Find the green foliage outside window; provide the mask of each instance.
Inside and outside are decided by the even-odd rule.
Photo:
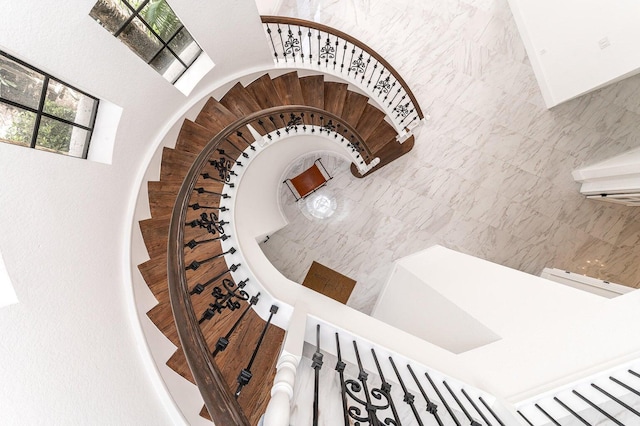
[[[62,152],[68,152],[70,144],[72,130],[72,126],[52,119],[43,119],[39,127],[38,142],[38,146]],[[30,144],[34,126],[34,114],[27,112],[21,112],[16,116],[12,126],[8,129],[7,134],[8,138],[14,141]],[[73,122],[76,113],[73,109],[59,105],[52,101],[46,99],[45,104],[45,109],[48,113]]]

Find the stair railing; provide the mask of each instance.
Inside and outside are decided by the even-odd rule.
[[[345,33],[331,27],[302,19],[278,16],[261,16],[262,21],[274,59],[276,66],[290,68],[309,68],[335,75],[353,84],[366,93],[382,107],[398,133],[400,142],[405,141],[412,134],[412,130],[424,120],[424,115],[415,96],[398,71],[379,54],[364,43]]]
[[[203,259],[198,258],[186,264],[184,251],[215,242],[223,242],[228,238],[224,231],[225,221],[219,219],[215,211],[227,212],[228,208],[222,203],[231,197],[226,193],[235,185],[231,181],[235,175],[231,167],[242,167],[242,160],[251,156],[250,152],[256,148],[241,132],[249,126],[270,140],[285,133],[312,134],[321,133],[347,144],[364,164],[365,160],[373,161],[370,151],[357,131],[339,117],[318,108],[292,105],[266,109],[241,118],[230,124],[212,138],[195,160],[186,175],[177,195],[169,226],[167,257],[167,275],[170,299],[177,331],[185,357],[209,413],[216,424],[249,425],[249,421],[236,399],[252,376],[251,369],[272,316],[279,310],[275,304],[271,308],[271,315],[265,326],[247,367],[243,369],[238,377],[238,387],[233,391],[229,388],[215,362],[214,357],[224,349],[237,324],[233,326],[228,335],[220,338],[213,351],[209,348],[200,326],[211,319],[223,309],[235,310],[240,308],[240,301],[248,302],[245,313],[256,303],[259,295],[251,297],[245,292],[246,279],[236,284],[229,278],[231,273],[242,269],[243,265],[228,262],[226,257],[234,254],[236,248],[220,249],[219,253],[210,253]],[[222,259],[229,265],[225,270],[204,282],[190,283],[187,278],[187,271],[195,271]],[[195,312],[191,297],[203,293],[209,286],[213,287],[214,302],[202,312]],[[220,205],[202,205],[192,199],[195,194],[212,195],[219,198]],[[184,229],[189,227],[203,229],[203,234],[186,242]],[[202,183],[210,181],[224,184],[221,192],[207,189]],[[191,210],[204,211],[197,219],[187,220],[187,214]],[[245,145],[245,150],[234,144],[232,140]],[[234,152],[226,152],[223,147],[234,147]]]

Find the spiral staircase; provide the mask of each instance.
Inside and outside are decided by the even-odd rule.
[[[148,193],[151,218],[139,222],[150,260],[140,265],[139,270],[159,303],[146,314],[152,321],[178,349],[166,364],[183,377],[195,383],[181,346],[170,304],[167,277],[167,252],[169,223],[178,192],[187,173],[197,156],[212,138],[236,120],[262,110],[290,105],[314,107],[339,117],[359,133],[365,145],[356,147],[362,154],[362,162],[370,162],[375,158],[380,158],[380,163],[370,173],[409,151],[413,145],[413,137],[399,145],[395,130],[385,119],[385,114],[369,102],[368,97],[350,89],[346,83],[325,81],[323,75],[298,76],[295,71],[272,78],[266,73],[246,86],[237,83],[219,100],[210,97],[195,120],[184,120],[174,148],[163,148],[159,181],[148,182]],[[256,372],[251,383],[238,397],[238,402],[251,424],[256,424],[266,409],[275,371],[275,363],[285,332],[277,327],[268,327],[252,371]],[[220,353],[215,361],[229,388],[233,389],[242,366],[252,355],[253,347],[264,327],[264,321],[250,309],[234,331],[228,350]],[[192,193],[188,213],[185,228],[185,241],[201,241],[212,238],[205,228],[188,226],[189,222],[197,221],[205,209],[219,207],[225,183],[216,177],[219,172],[210,164],[196,185],[203,190]],[[201,259],[214,258],[204,267],[186,271],[188,282],[205,282],[212,277],[232,280],[222,252],[221,240],[185,248],[185,265]],[[234,162],[241,162],[246,155],[243,151],[256,141],[252,135],[264,135],[279,128],[274,121],[262,120],[250,130],[246,126],[224,141],[218,148],[216,155]],[[204,321],[200,327],[210,349],[214,348],[219,337],[227,333],[242,314],[240,309],[236,309],[215,321]],[[210,307],[211,298],[205,293],[192,295],[193,310],[198,315]],[[324,118],[308,116],[303,120],[311,123]],[[362,177],[355,164],[351,171],[358,177]],[[208,413],[203,409],[201,414],[206,417]]]

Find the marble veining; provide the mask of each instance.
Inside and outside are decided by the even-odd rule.
[[[506,0],[436,0],[429,2],[402,0],[284,0],[278,14],[309,19],[340,29],[366,42],[398,69],[431,119],[418,130],[414,151],[363,180],[352,177],[343,158],[327,160],[334,176],[325,189],[339,195],[337,214],[327,220],[310,220],[283,191],[280,199],[290,224],[276,233],[262,247],[266,255],[283,274],[301,283],[313,259],[358,281],[348,305],[369,314],[394,260],[437,244],[537,275],[545,267],[555,267],[634,287],[640,285],[640,209],[584,199],[570,171],[640,146],[640,76],[635,76],[547,110],[544,103]],[[315,157],[309,156],[292,165],[301,171]]]

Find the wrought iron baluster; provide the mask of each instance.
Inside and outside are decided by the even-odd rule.
[[[340,72],[343,73],[344,68],[344,64],[347,48],[347,42],[345,39],[343,47],[343,54],[341,63]],[[335,70],[335,65],[334,68]]]
[[[185,267],[185,270],[196,270],[201,266],[206,263],[210,262],[218,258],[223,257],[228,254],[233,254],[237,251],[233,247],[228,250],[224,252],[217,254],[213,256],[200,261],[195,260]]]
[[[213,278],[207,281],[203,284],[198,283],[194,287],[189,293],[191,295],[197,294],[201,294],[209,285],[218,280],[228,273],[237,271],[236,270],[241,266],[240,262],[239,264],[232,264],[229,268]]]
[[[428,373],[429,372],[425,372],[425,376],[428,380],[432,387],[434,389],[440,400],[444,405],[447,411],[457,426],[461,426],[461,425],[451,408],[432,379]]]
[[[350,64],[353,64],[354,60],[353,60],[355,52],[355,46],[353,46],[351,52],[351,56],[349,62]],[[352,69],[352,65],[348,66],[348,70],[347,74],[349,77],[349,74]],[[346,47],[346,42],[345,44],[345,49]],[[343,57],[343,62],[344,60],[344,55]]]
[[[333,68],[334,72],[337,64],[338,49],[339,45],[339,40],[338,36],[336,36],[335,47],[335,55],[333,63]],[[345,41],[345,45],[346,47],[346,43]]]
[[[262,331],[256,346],[254,349],[252,356],[246,368],[242,369],[237,379],[238,385],[234,394],[236,398],[239,396],[243,388],[248,385],[252,377],[251,368],[255,360],[267,330],[271,323],[274,314],[276,314],[278,310],[278,306],[272,305],[270,309],[270,314],[268,319]]]
[[[301,61],[304,65],[304,52],[302,48],[303,42],[302,33],[300,25],[298,25],[298,37],[300,44],[300,53]]]
[[[395,95],[393,97],[389,102],[388,106],[391,106],[395,100],[402,90],[404,88],[400,87],[396,90],[396,91]],[[401,98],[401,99],[398,104],[399,105],[406,96],[407,95],[403,95]],[[392,87],[395,87],[396,81],[394,81],[392,85]],[[388,97],[383,98],[386,100],[387,98]]]
[[[287,36],[288,38],[285,44],[285,52],[291,54],[295,64],[297,62],[295,53],[300,51],[300,40],[295,38],[292,30],[289,24],[287,24],[288,32]]]
[[[309,64],[312,64],[313,59],[312,42],[311,37],[312,39],[312,33],[311,28],[308,28],[307,26],[307,32],[309,48]]]
[[[249,295],[243,290],[246,285],[247,280],[243,280],[236,286],[234,282],[228,279],[222,279],[222,288],[219,286],[215,286],[211,293],[215,300],[214,303],[210,303],[209,306],[202,315],[199,321],[200,324],[213,318],[216,314],[220,314],[225,310],[235,311],[241,307],[240,301],[245,301],[249,300]]]
[[[381,390],[386,393],[388,397],[391,410],[395,421],[398,426],[401,426],[401,422],[398,415],[397,410],[393,401],[391,397],[391,391],[392,385],[386,381],[378,360],[377,356],[375,352],[374,348],[371,348],[371,352],[379,375],[381,379],[382,384],[381,385]]]
[[[368,87],[369,87],[372,81],[372,78],[375,78],[375,72],[378,66],[378,61],[376,58],[376,62],[374,65],[371,73],[368,79],[367,86]],[[375,89],[374,92],[375,94]],[[374,86],[375,88],[375,85]]]
[[[609,379],[633,393],[639,396],[640,396],[640,391],[637,390],[625,383],[611,376],[610,375]]]
[[[228,208],[223,206],[222,207],[218,206],[208,206],[200,205],[199,203],[196,203],[188,205],[189,208],[196,211],[200,209],[214,209],[218,210],[222,212],[228,211]]]
[[[355,420],[357,425],[361,422],[365,422],[372,426],[377,426],[382,424],[398,426],[394,419],[386,418],[382,421],[377,416],[378,411],[386,410],[390,405],[390,396],[380,389],[376,388],[369,389],[367,384],[368,374],[363,368],[356,341],[354,339],[353,344],[359,371],[358,380],[348,379],[345,382],[345,389],[348,396],[356,402],[359,406],[355,405],[348,408],[349,417]],[[378,404],[374,404],[371,398],[372,397],[381,402]],[[364,399],[358,396],[362,392]],[[364,407],[365,414],[360,406]]]
[[[453,391],[445,380],[443,380],[443,384],[444,384],[446,389],[447,389],[454,399],[457,404],[462,410],[464,414],[470,422],[471,426],[481,426],[481,424],[472,418],[470,414]]]
[[[337,352],[338,360],[335,369],[339,375],[341,387],[341,393],[343,409],[343,414],[344,426],[349,426],[349,419],[347,403],[347,396],[346,385],[344,377],[344,372],[346,365],[342,360],[341,351],[338,332],[335,333]]]
[[[223,226],[229,223],[223,220],[219,220],[216,214],[211,212],[208,216],[206,213],[202,213],[199,219],[191,221],[186,223],[185,226],[189,226],[193,228],[197,227],[206,229],[210,233],[214,235],[217,233],[224,234],[225,232]]]
[[[249,158],[249,155],[237,146],[231,141],[227,138],[225,138],[225,141],[229,143],[231,147],[232,147],[237,151],[245,158]]]
[[[272,31],[268,23],[266,24],[267,28],[267,32],[269,36],[271,42],[274,55],[275,58],[277,63],[279,62],[279,57],[273,40]]]
[[[183,246],[193,249],[199,245],[220,240],[223,241],[227,241],[225,240],[229,238],[229,236],[225,234],[218,237],[198,241],[194,239],[191,240]]]
[[[311,367],[314,369],[314,392],[313,415],[313,426],[317,426],[319,417],[318,415],[319,409],[319,376],[323,363],[323,355],[320,351],[320,326],[321,325],[317,324],[316,331],[316,350],[313,355]]]
[[[221,157],[217,160],[209,160],[210,165],[214,167],[218,172],[220,179],[226,183],[230,180],[230,176],[238,176],[235,172],[231,170],[232,165],[231,161],[224,158],[225,157]]]
[[[572,392],[574,394],[606,417],[615,423],[620,426],[624,426],[622,423],[617,420],[607,412],[594,403],[574,389]]]
[[[375,84],[374,85],[373,93],[375,94],[375,90],[378,89],[380,90],[381,88],[384,84],[382,86],[380,85],[380,81],[384,72],[384,67],[380,72],[378,76],[378,78]]]
[[[480,396],[479,399],[481,402],[490,413],[496,420],[501,426],[505,426],[505,425],[497,415],[486,402],[483,398],[484,397]]]
[[[280,24],[277,24],[277,31],[279,35],[283,52],[283,56],[285,60],[285,62],[288,62],[286,48],[285,49],[285,44],[283,40],[282,33],[282,29],[280,28]]]
[[[444,426],[437,412],[437,404],[436,404],[430,400],[421,384],[418,379],[413,370],[409,364],[407,364],[407,367],[419,389],[423,397],[427,403],[426,411],[434,416],[437,422],[440,426]]]
[[[232,188],[234,188],[236,184],[232,183],[226,182],[220,179],[212,177],[209,173],[204,173],[200,175],[205,179],[208,179],[221,183],[225,184]]]
[[[591,382],[591,386],[612,400],[637,416],[640,417],[640,412],[639,412],[632,407],[622,401],[618,398],[614,396],[610,393],[603,389],[599,386]]]
[[[487,425],[488,426],[492,426],[492,424],[491,423],[479,408],[468,394],[464,388],[460,388],[462,393],[466,398],[475,410],[481,417]]]
[[[253,145],[253,143],[246,139],[242,132],[241,131],[237,131],[236,134],[239,138],[241,138],[244,143],[253,151],[257,150],[256,149]]]
[[[568,411],[577,419],[587,426],[593,426],[583,418],[577,413],[558,398],[554,396],[554,400],[560,405]]]
[[[521,411],[517,410],[517,412],[530,426],[534,426],[529,420]]]
[[[235,164],[242,167],[244,165],[239,161],[238,161],[233,157],[227,154],[223,149],[219,148],[216,149],[219,154],[224,156],[228,158],[230,160],[235,162]]]
[[[558,423],[556,419],[555,419],[545,410],[538,404],[536,404],[538,403],[534,404],[536,408],[544,414],[554,425],[559,426],[563,426],[559,423]]]
[[[363,83],[368,69],[372,58],[371,54],[369,54],[369,56],[366,62],[366,65],[364,71],[362,72],[361,83]]]
[[[215,349],[212,353],[213,358],[220,352],[224,351],[228,347],[230,337],[248,312],[251,310],[251,307],[257,304],[260,296],[260,292],[251,297],[247,306],[243,312],[240,316],[232,326],[225,336],[218,338]]]
[[[207,190],[203,187],[198,187],[193,189],[193,191],[197,192],[199,194],[208,194],[217,195],[224,199],[226,199],[230,198],[230,196],[226,194],[213,191]]]
[[[321,33],[319,29],[318,31],[317,39],[318,41],[318,54],[317,65],[319,66],[321,65],[322,51],[320,46],[321,42]]]
[[[414,402],[415,396],[409,392],[391,356],[389,356],[389,360],[398,379],[403,391],[404,395],[403,401],[409,405],[419,425],[423,426],[423,423],[415,406]]]

